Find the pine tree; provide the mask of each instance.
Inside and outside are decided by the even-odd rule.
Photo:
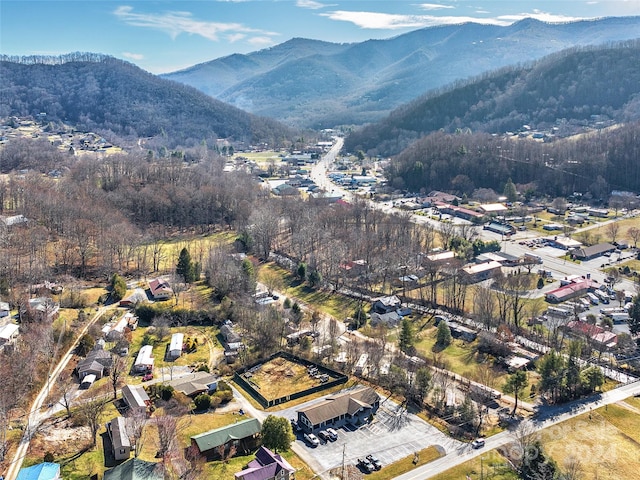
[[[186,283],[192,283],[195,279],[195,272],[194,263],[192,262],[190,254],[185,246],[180,252],[178,262],[176,268],[176,273],[182,277]]]
[[[437,330],[436,345],[442,348],[445,348],[451,344],[452,339],[451,332],[450,328],[445,321],[441,321],[438,325]]]
[[[408,354],[413,348],[415,340],[413,326],[408,318],[404,317],[401,324],[401,329],[399,337],[399,346],[400,350]]]

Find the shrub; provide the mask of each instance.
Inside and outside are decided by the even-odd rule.
[[[194,401],[196,408],[196,410],[208,410],[211,405],[212,401],[211,396],[205,393],[202,393],[195,397]]]
[[[43,458],[43,461],[47,463],[51,463],[54,462],[54,456],[52,452],[48,451],[49,452],[46,452]]]

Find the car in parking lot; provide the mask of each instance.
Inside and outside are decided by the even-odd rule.
[[[472,441],[471,444],[472,448],[477,449],[481,448],[485,446],[485,440],[480,438]]]
[[[329,436],[329,440],[334,441],[336,441],[338,437],[338,433],[335,429],[331,428],[327,428],[326,432],[327,432]]]
[[[297,432],[300,431],[300,427],[297,421],[298,420],[292,419],[290,421],[293,432]]]
[[[324,430],[320,430],[318,433],[318,437],[323,440],[328,441],[329,439],[329,434],[328,432]]]
[[[382,465],[380,461],[377,457],[372,454],[370,454],[366,456],[366,460],[367,460],[373,465],[376,470],[380,470],[382,467]]]
[[[375,467],[374,466],[370,461],[365,458],[366,459],[358,459],[357,464],[358,467],[365,472],[368,473],[375,471]]]
[[[310,445],[314,447],[316,447],[321,444],[320,443],[319,439],[312,433],[305,433],[304,436],[305,441]]]

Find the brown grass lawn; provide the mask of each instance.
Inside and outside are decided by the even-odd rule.
[[[305,366],[301,364],[293,362],[283,358],[276,358],[262,365],[260,369],[255,372],[250,379],[254,384],[258,386],[257,390],[268,400],[274,399],[307,389],[320,384],[318,380],[309,375]]]
[[[508,464],[504,458],[494,450],[473,459],[433,477],[434,480],[463,480],[467,478],[474,480],[486,479],[497,480],[516,480],[519,478],[517,474],[509,468]]]
[[[414,463],[414,455],[410,455],[390,465],[384,467],[380,470],[366,476],[365,479],[376,480],[384,480],[393,478],[439,458],[442,456],[441,454],[435,446],[431,446],[418,452],[418,459],[416,463]]]
[[[574,458],[580,461],[585,479],[596,478],[600,480],[640,479],[640,415],[619,405],[610,405],[591,412],[591,420],[588,413],[543,431],[541,438],[546,450],[556,461],[561,468],[569,459]]]

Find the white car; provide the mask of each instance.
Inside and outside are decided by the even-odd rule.
[[[303,437],[311,446],[316,447],[321,444],[318,438],[312,433],[305,433]]]
[[[471,444],[472,448],[477,449],[481,448],[485,446],[485,440],[483,439],[476,439],[471,442]]]

